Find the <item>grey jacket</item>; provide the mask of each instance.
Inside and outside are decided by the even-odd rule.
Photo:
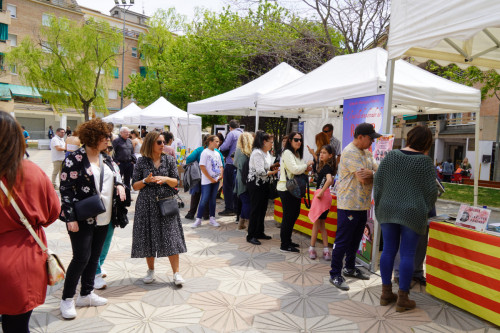
[[[201,183],[201,172],[198,161],[193,162],[183,166],[184,170],[183,180],[184,192],[188,191],[196,185]]]

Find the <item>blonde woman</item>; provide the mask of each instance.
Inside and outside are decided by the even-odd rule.
[[[134,154],[137,160],[141,156],[140,152],[143,142],[142,138],[141,138],[139,133],[137,130],[133,130],[130,132],[132,144],[134,149]]]
[[[248,174],[248,166],[244,173],[243,167],[248,164],[249,159],[252,152],[252,147],[254,139],[253,135],[248,132],[243,132],[238,139],[234,159],[234,164],[237,169],[235,188],[234,192],[239,198],[241,202],[241,210],[238,228],[241,229],[245,229],[245,224],[249,221],[250,213],[250,197],[246,186]]]

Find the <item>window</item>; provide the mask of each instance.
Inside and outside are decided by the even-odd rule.
[[[8,39],[11,43],[11,46],[17,46],[17,35],[8,34]]]
[[[131,70],[131,75],[136,75],[137,73],[138,72],[134,69]]]
[[[17,7],[15,5],[7,4],[7,10],[10,11],[11,18],[17,18]]]
[[[113,70],[113,74],[114,78],[119,78],[119,69],[118,67],[114,67]]]
[[[143,66],[141,66],[140,69],[140,73],[141,77],[146,77],[146,68]]]
[[[46,26],[50,26],[52,17],[54,17],[50,14],[42,14],[42,25]]]
[[[131,53],[132,57],[137,58],[137,49],[138,48],[132,47],[132,51]]]
[[[118,99],[118,91],[116,90],[109,90],[108,93],[108,98],[111,99],[115,100]]]
[[[17,69],[16,65],[10,65],[9,68],[10,73],[13,74],[17,74]]]

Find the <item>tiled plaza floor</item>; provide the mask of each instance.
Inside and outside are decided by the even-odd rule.
[[[429,295],[419,286],[413,286],[411,296],[417,303],[417,309],[401,313],[396,313],[394,305],[383,307],[378,304],[381,288],[381,278],[373,273],[369,281],[347,279],[351,288],[347,293],[337,289],[328,282],[329,262],[322,259],[310,260],[307,253],[308,237],[294,233],[294,241],[301,244],[301,254],[284,254],[279,251],[279,230],[273,222],[270,209],[266,225],[266,233],[273,236],[273,240],[265,241],[258,247],[245,242],[245,232],[237,230],[233,217],[220,218],[221,228],[214,228],[205,223],[198,229],[190,229],[191,221],[183,219],[188,252],[181,255],[181,271],[187,283],[179,288],[172,283],[172,272],[167,258],[159,258],[156,267],[157,282],[145,286],[141,279],[148,270],[144,259],[130,259],[132,225],[116,230],[108,257],[103,267],[107,272],[108,289],[96,292],[109,300],[108,306],[77,309],[77,319],[68,321],[62,319],[59,309],[61,286],[49,288],[46,303],[35,310],[31,320],[31,332],[290,332],[468,332],[500,332],[490,324]],[[60,255],[67,267],[71,258],[71,245],[63,223],[58,221],[47,229],[49,247]],[[32,159],[50,175],[51,171],[50,155],[48,151],[32,151]],[[132,224],[134,211],[132,206],[129,217]],[[189,206],[189,198],[183,194],[185,204]],[[180,215],[185,215],[186,207]]]

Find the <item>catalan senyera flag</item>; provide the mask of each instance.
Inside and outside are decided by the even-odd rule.
[[[429,240],[427,252],[426,267],[427,284],[426,291],[430,294],[500,326],[500,237],[495,236],[459,227],[443,222],[431,222],[429,232]]]
[[[325,221],[328,237],[328,241],[331,245],[334,242],[337,228],[337,201],[336,196],[332,196],[332,204],[326,220]],[[306,207],[304,203],[304,199],[302,199],[301,205],[300,214],[295,224],[294,229],[311,236],[313,223],[312,224],[308,217],[309,211]],[[280,223],[282,222],[283,212],[282,204],[280,198],[276,198],[274,202],[274,220]],[[314,191],[310,190],[310,195],[312,200],[314,195]],[[318,239],[322,240],[321,233],[318,233]]]

